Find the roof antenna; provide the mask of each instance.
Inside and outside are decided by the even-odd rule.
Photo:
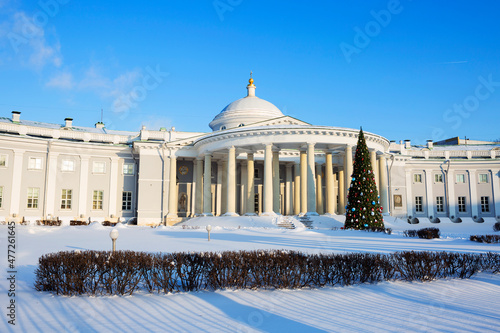
[[[101,118],[100,122],[103,123],[103,110],[101,107]]]

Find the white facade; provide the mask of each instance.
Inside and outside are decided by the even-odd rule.
[[[23,120],[19,112],[14,111],[11,118],[0,118],[0,221],[7,219],[31,221],[56,217],[64,221],[88,219],[97,221],[135,218],[140,225],[174,224],[185,218],[203,215],[230,215],[275,214],[292,215],[343,214],[352,171],[352,163],[359,130],[313,125],[285,115],[272,104],[255,96],[255,88],[252,78],[247,87],[247,96],[228,105],[210,123],[211,133],[142,130],[138,132],[110,131],[99,122],[95,128],[75,127],[71,118],[66,118],[64,126]],[[408,219],[413,222],[424,219],[434,222],[450,220],[456,222],[468,218],[479,222],[489,217],[500,220],[500,144],[480,143],[461,145],[459,141],[439,145],[430,143],[425,147],[412,147],[409,141],[397,144],[375,134],[365,132],[366,141],[371,153],[371,159],[384,213]]]

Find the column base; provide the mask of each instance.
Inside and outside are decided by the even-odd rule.
[[[199,216],[208,217],[212,217],[215,216],[211,213],[203,213]]]
[[[228,212],[222,215],[223,216],[235,217],[240,216],[239,214],[232,212]]]
[[[264,212],[260,215],[263,216],[270,216],[275,217],[279,215],[272,211],[270,212]]]
[[[244,216],[258,216],[258,214],[254,213],[245,213]]]
[[[309,216],[318,216],[320,215],[316,212],[308,212],[304,215]]]

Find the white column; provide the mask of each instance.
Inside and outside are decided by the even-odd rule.
[[[300,179],[301,184],[300,188],[301,200],[300,210],[301,214],[306,214],[307,212],[307,181],[308,183],[307,174],[307,152],[301,150],[300,153],[300,172],[301,170]]]
[[[223,163],[221,160],[217,161],[217,176],[215,206],[215,211],[213,215],[218,216],[222,215],[222,193],[223,179],[225,178],[224,174],[225,168],[222,167]]]
[[[47,178],[46,185],[44,190],[45,198],[45,207],[44,211],[46,216],[50,214],[55,216],[56,211],[56,207],[55,202],[57,197],[59,197],[56,191],[57,169],[57,161],[59,153],[53,152],[48,152],[47,174]]]
[[[428,169],[425,169],[424,172],[425,172],[426,190],[427,214],[428,217],[432,216],[435,217],[434,210],[434,204],[433,183],[433,179],[432,170]]]
[[[200,216],[203,212],[203,161],[201,158],[197,158],[195,164],[196,169],[195,188],[195,216]]]
[[[334,173],[333,176],[333,186],[332,190],[333,202],[332,208],[333,210],[333,214],[338,214],[337,203],[338,188],[337,183],[337,173]]]
[[[118,194],[119,193],[121,199],[122,192],[118,190],[119,163],[119,159],[116,157],[112,157],[110,160],[110,180],[109,197],[108,214],[109,216],[113,215],[115,217],[117,216]]]
[[[20,202],[21,190],[22,178],[21,180],[23,169],[23,156],[25,151],[16,149],[14,152],[12,167],[13,169],[12,183],[10,203],[10,215],[15,214],[20,215]]]
[[[345,202],[347,203],[348,190],[350,187],[351,182],[352,178],[353,169],[352,150],[352,146],[348,145],[347,145],[345,149],[344,163],[345,179]]]
[[[204,166],[203,189],[203,216],[213,216],[212,209],[211,186],[211,155],[207,153],[204,157]]]
[[[228,216],[237,216],[236,209],[236,148],[233,146],[229,148],[228,153],[227,176],[227,212],[223,215]]]
[[[87,201],[89,197],[88,192],[88,187],[89,165],[89,156],[80,156],[80,169],[79,190],[79,194],[78,201],[79,199],[78,210],[78,215],[86,218],[87,208]]]
[[[492,180],[493,190],[493,198],[492,198],[495,209],[494,216],[498,217],[500,214],[500,169],[494,169],[490,171],[492,172],[492,173],[491,182]]]
[[[307,148],[307,158],[308,162],[307,173],[307,196],[308,210],[307,215],[318,215],[316,208],[316,201],[315,176],[315,166],[314,143],[308,143]]]
[[[300,168],[300,164],[295,162],[294,167],[294,185],[293,183],[294,191],[294,200],[293,209],[294,215],[299,215],[301,211],[300,207],[301,203],[301,199],[300,194],[301,187]]]
[[[247,205],[248,199],[247,201],[248,183],[248,171],[249,173],[248,167],[247,169],[248,163],[243,161],[240,165],[241,174],[240,172],[241,179],[240,181],[241,185],[240,192],[240,214],[243,215],[247,212]]]
[[[222,215],[226,213],[227,211],[227,162],[228,161],[224,160],[222,162],[222,166],[221,170],[222,174],[221,203],[221,210],[220,214]]]
[[[380,183],[379,187],[380,189],[379,193],[380,197],[380,201],[383,208],[383,213],[389,213],[389,206],[388,187],[388,183],[387,168],[386,159],[384,155],[381,155],[379,159],[379,166],[378,171],[379,173]],[[375,179],[377,179],[376,176]]]
[[[331,215],[335,214],[335,210],[334,197],[335,197],[334,184],[332,157],[332,152],[325,152],[325,167],[326,189],[326,213]]]
[[[273,151],[272,168],[273,166],[273,210],[276,214],[280,214],[280,184],[279,163],[279,151]]]
[[[175,151],[170,150],[170,161],[169,184],[169,191],[168,210],[167,219],[172,218],[178,218],[177,211],[178,200],[177,179],[177,160],[175,155]]]
[[[316,164],[316,198],[317,196],[316,209],[317,213],[321,215],[324,214],[323,201],[322,180],[322,167],[320,163]]]
[[[285,189],[285,210],[284,214],[288,215],[292,215],[293,210],[292,193],[292,164],[287,162],[286,166],[286,170]]]
[[[264,163],[264,196],[263,215],[273,215],[273,183],[272,176],[273,172],[272,163],[272,144],[267,144],[265,148]]]
[[[477,193],[477,187],[478,181],[475,170],[469,170],[469,175],[470,197],[470,201],[472,217],[476,216],[479,217],[479,207]]]
[[[377,157],[376,150],[372,150],[374,149],[370,150],[370,160],[372,168],[373,176],[375,179],[377,191],[380,195],[380,188],[379,169],[379,165],[377,162]]]
[[[254,159],[254,153],[247,153],[247,181],[248,185],[247,190],[247,211],[246,215],[250,215],[251,216],[255,215],[255,183],[254,176],[255,172]]]
[[[407,212],[407,216],[413,216],[413,200],[414,200],[412,196],[412,174],[411,170],[405,170],[406,182],[406,192]]]
[[[345,208],[346,204],[345,197],[346,199],[345,188],[345,174],[344,170],[339,170],[338,175],[338,195],[339,199],[338,206],[338,213],[341,214],[345,214]]]
[[[455,179],[453,170],[450,169],[447,174],[446,176],[448,196],[447,195],[448,203],[447,201],[448,209],[448,217],[454,216],[452,217],[456,218],[457,216],[456,201],[454,188],[455,190]]]

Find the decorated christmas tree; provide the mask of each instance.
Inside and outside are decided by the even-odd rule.
[[[360,129],[358,140],[353,166],[353,172],[351,176],[351,184],[348,190],[348,200],[346,208],[346,212],[345,229],[370,229],[374,230],[378,229],[382,230],[384,226],[382,214],[382,209],[380,206],[380,198],[377,190],[373,171],[368,150],[362,129]]]

